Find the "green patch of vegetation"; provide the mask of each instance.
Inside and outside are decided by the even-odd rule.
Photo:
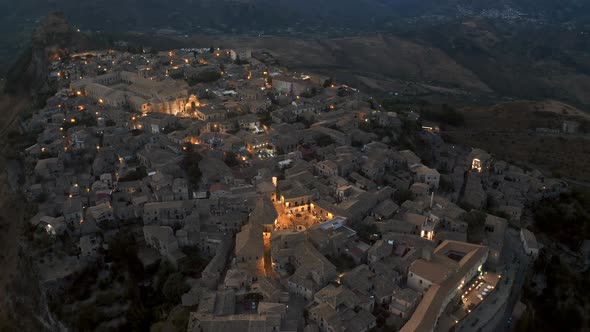
[[[121,294],[116,291],[109,291],[105,293],[101,293],[96,296],[95,303],[98,306],[108,306],[121,302],[124,298],[123,294]]]
[[[162,132],[165,134],[166,134],[173,133],[171,132],[187,129],[181,125],[177,123],[173,123],[163,128]]]
[[[372,122],[373,121],[360,121],[358,124],[358,128],[362,131],[368,133],[374,133],[375,129],[379,128],[378,127],[377,124]]]
[[[199,278],[201,273],[205,267],[207,263],[200,255],[199,249],[195,246],[196,247],[184,247],[182,250],[186,257],[180,263],[180,269],[186,277]]]
[[[189,290],[190,290],[190,286],[184,281],[184,276],[181,272],[177,272],[169,275],[164,283],[162,288],[162,292],[165,297],[169,302],[174,303],[180,303],[180,297]]]
[[[178,331],[183,331],[186,329],[188,322],[190,314],[190,312],[187,308],[181,307],[175,307],[171,312],[168,318],[168,321],[172,323],[173,326],[177,328]]]
[[[141,180],[147,176],[147,172],[145,167],[141,166],[140,166],[125,176],[120,178],[119,179],[120,182],[133,181]]]
[[[516,323],[514,328],[513,331],[517,332],[521,332],[532,331],[533,326],[534,322],[534,312],[529,308],[527,308],[520,318]]]
[[[120,233],[109,242],[109,254],[114,264],[115,268],[124,271],[128,271],[131,278],[132,279],[142,280],[144,273],[143,267],[137,255],[137,243],[134,237],[128,233]]]
[[[198,186],[200,182],[202,175],[199,165],[203,157],[197,152],[196,152],[191,144],[186,145],[185,155],[181,164],[181,168],[186,171],[190,182],[193,186]]]
[[[319,147],[323,147],[328,146],[335,143],[333,139],[329,136],[324,134],[320,134],[319,136],[315,138],[316,143]]]
[[[225,153],[223,160],[228,167],[234,167],[238,165],[239,163],[238,157],[237,156],[234,152],[230,151],[229,151]]]
[[[32,61],[32,47],[27,47],[18,58],[16,62],[12,66],[6,75],[6,82],[3,90],[7,93],[13,94],[29,90],[32,85],[32,81],[30,81],[30,78],[23,80],[26,72],[30,65]]]
[[[396,191],[395,190],[394,196],[393,198],[396,203],[397,204],[401,206],[405,201],[414,199],[414,194],[408,189],[403,189],[403,188]]]
[[[77,319],[74,324],[76,329],[82,331],[91,331],[95,329],[97,325],[101,322],[106,318],[102,312],[93,304],[87,304],[80,307]]]
[[[288,275],[290,275],[294,274],[296,269],[294,265],[288,262],[285,265],[285,269]]]
[[[315,117],[313,116],[298,116],[296,120],[304,124],[306,129],[310,128],[316,121]]]
[[[453,107],[447,104],[442,104],[439,110],[434,110],[426,109],[421,112],[421,116],[425,119],[446,124],[454,126],[459,126],[464,125],[465,119],[463,115]]]
[[[82,301],[89,298],[92,294],[93,286],[95,285],[97,277],[98,269],[96,266],[88,266],[87,268],[74,274],[70,289],[65,294],[65,296],[58,300],[62,302],[69,303],[73,303],[77,301]]]
[[[316,88],[314,87],[307,91],[303,92],[300,96],[300,97],[305,98],[312,98],[317,95],[320,91]]]
[[[573,270],[556,255],[549,255],[545,250],[541,250],[540,254],[534,266],[535,273],[545,274],[546,286],[540,294],[527,287],[524,292],[524,300],[530,306],[516,326],[516,331],[528,332],[537,331],[581,331],[588,330],[590,323],[587,310],[590,306],[590,271],[581,272]]]
[[[357,227],[355,229],[360,240],[364,241],[365,242],[370,243],[374,241],[374,236],[375,234],[379,235],[381,233],[380,232],[376,225],[372,223],[368,223],[370,224],[362,224]]]
[[[590,238],[590,193],[586,191],[575,190],[571,193],[563,194],[557,199],[546,199],[539,202],[533,209],[534,213],[535,227],[571,248],[573,250],[577,250],[582,240]]]
[[[184,75],[182,71],[180,70],[175,70],[177,71],[172,71],[169,73],[169,77],[173,79],[183,79],[184,77]]]
[[[445,193],[452,193],[454,190],[454,186],[451,178],[452,177],[443,175],[443,176],[440,177],[439,186],[439,191]]]
[[[272,124],[272,120],[271,113],[269,112],[261,112],[263,113],[259,113],[258,116],[259,121],[262,125],[269,126]]]
[[[140,129],[133,129],[132,128],[131,133],[134,136],[138,136],[144,133],[144,131]]]
[[[219,80],[222,76],[221,72],[212,70],[205,70],[193,77],[186,78],[186,82],[190,85],[188,86],[193,86],[199,83],[208,83],[213,82]]]
[[[485,213],[476,210],[472,210],[464,214],[462,218],[468,224],[467,231],[467,241],[471,243],[481,243],[484,238],[484,229],[486,217],[487,217]]]
[[[349,271],[355,268],[356,267],[356,263],[354,261],[351,257],[347,255],[342,254],[337,256],[333,257],[329,255],[326,255],[326,257],[330,262],[336,266],[338,272],[341,273]]]

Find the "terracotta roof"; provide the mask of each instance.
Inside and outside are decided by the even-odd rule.
[[[449,296],[456,288],[464,276],[483,258],[489,253],[487,247],[463,242],[453,241],[446,240],[437,247],[433,253],[431,263],[421,259],[414,262],[409,270],[421,276],[423,276],[414,271],[428,274],[435,281],[425,294],[423,298],[410,319],[399,332],[414,332],[433,331],[440,315],[448,301]],[[465,254],[457,263],[446,256],[452,252],[456,252]],[[434,272],[425,272],[429,266]],[[437,272],[441,274],[436,275]],[[454,266],[453,270],[450,269]]]

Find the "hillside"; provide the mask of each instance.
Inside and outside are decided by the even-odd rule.
[[[352,84],[359,83],[354,81],[354,76],[369,77],[386,80],[398,80],[418,82],[428,82],[434,85],[456,88],[484,93],[492,91],[469,70],[461,66],[439,49],[402,39],[394,35],[374,35],[372,36],[326,39],[301,39],[273,37],[267,38],[238,38],[228,39],[223,42],[230,45],[240,47],[250,47],[267,49],[288,66],[302,70],[319,71],[327,74],[335,73],[337,77]]]
[[[21,62],[16,62],[17,73],[26,72],[25,80],[31,79],[26,64],[30,55],[25,43],[39,18],[54,10],[60,10],[76,28],[67,32],[82,48],[112,47],[115,41],[137,41],[144,46],[166,46],[162,48],[219,44],[265,48],[279,56],[283,63],[297,69],[321,71],[348,83],[378,93],[399,93],[405,96],[429,98],[433,95],[470,102],[489,103],[503,98],[558,99],[580,106],[590,105],[590,38],[590,2],[575,0],[554,1],[513,0],[487,1],[481,0],[423,1],[399,0],[290,1],[250,0],[180,0],[173,3],[162,0],[144,1],[140,7],[132,0],[89,2],[57,0],[40,4],[32,0],[22,0],[1,11],[0,25],[4,32],[0,49],[0,73],[22,52]]]
[[[418,32],[408,33],[406,38],[413,38],[437,47],[445,52],[459,64],[470,70],[493,90],[500,95],[522,98],[555,98],[572,102],[579,105],[590,105],[590,96],[587,92],[590,87],[590,39],[588,35],[562,28],[540,26],[534,27],[517,24],[507,25],[479,18],[471,18],[456,22],[442,24],[434,28],[427,28]]]
[[[491,103],[506,99],[556,99],[571,103],[585,110],[590,104],[590,41],[586,36],[574,31],[546,27],[532,28],[521,24],[505,25],[485,18],[469,18],[463,20],[404,32],[375,34],[342,38],[321,38],[277,36],[260,37],[238,36],[225,36],[221,39],[216,36],[199,34],[188,38],[166,37],[154,38],[154,34],[136,34],[119,37],[128,38],[139,44],[178,47],[196,45],[212,45],[228,47],[248,47],[268,50],[285,65],[297,70],[319,72],[336,78],[348,84],[376,94],[398,93],[404,97],[426,99],[436,96],[446,98],[447,102],[472,103]]]
[[[503,103],[488,107],[467,107],[460,110],[466,120],[463,126],[447,128],[445,134],[447,139],[462,145],[481,148],[494,154],[497,158],[507,160],[525,166],[533,167],[542,170],[548,175],[565,177],[590,185],[590,139],[587,134],[590,130],[590,115],[570,105],[552,100],[544,101],[519,101]],[[546,134],[535,131],[539,128],[560,129],[564,120],[573,120],[581,124],[578,134]]]

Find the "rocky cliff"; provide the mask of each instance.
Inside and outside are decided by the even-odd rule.
[[[20,56],[8,72],[5,88],[6,93],[21,95],[28,95],[37,96],[50,94],[55,89],[48,80],[49,69],[51,62],[67,55],[69,49],[78,44],[83,37],[72,29],[62,14],[50,14],[41,21],[39,26],[32,35],[30,45]]]

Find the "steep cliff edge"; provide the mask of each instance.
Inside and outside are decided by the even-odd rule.
[[[40,286],[27,243],[22,235],[24,227],[32,216],[30,214],[34,209],[24,198],[22,194],[11,190],[8,179],[8,158],[15,158],[15,154],[8,151],[19,152],[22,146],[8,138],[18,136],[19,130],[18,122],[19,114],[31,109],[31,101],[43,102],[48,94],[52,94],[54,89],[48,79],[49,70],[52,59],[66,55],[68,46],[76,44],[75,36],[61,15],[51,15],[44,20],[33,36],[30,47],[22,54],[12,68],[6,81],[3,93],[0,93],[0,209],[2,213],[0,220],[0,331],[63,331],[64,327],[53,316],[48,307],[44,291]]]
[[[6,77],[5,92],[14,95],[29,95],[35,97],[45,96],[53,92],[55,88],[48,78],[50,63],[55,60],[67,56],[68,52],[82,43],[84,36],[73,29],[68,23],[63,14],[55,13],[46,17],[41,21],[39,26],[34,32],[31,38],[30,46],[26,49],[22,53],[8,72]]]

